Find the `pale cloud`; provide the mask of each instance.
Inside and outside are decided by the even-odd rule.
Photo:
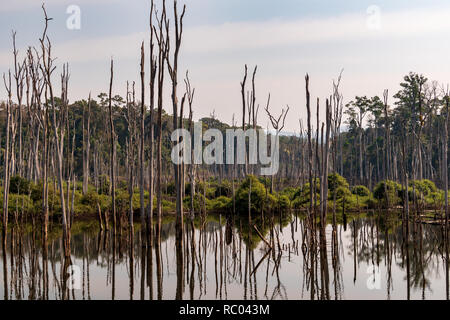
[[[367,17],[366,13],[343,15],[336,17],[287,21],[277,20],[228,23],[217,25],[209,25],[186,28],[183,44],[183,51],[188,54],[195,53],[206,54],[218,51],[242,51],[250,49],[259,49],[301,45],[312,43],[318,43],[344,41],[358,41],[370,39],[388,39],[426,36],[432,34],[450,34],[450,29],[450,7],[431,10],[414,10],[381,14],[381,30],[371,30],[366,26]],[[126,58],[135,55],[133,48],[148,36],[144,31],[123,36],[115,36],[87,39],[81,39],[64,43],[59,43],[56,49],[66,59],[80,61],[91,61],[101,59],[113,55],[119,58]],[[17,1],[23,5],[30,5],[39,2],[31,0]],[[70,4],[71,0],[50,0],[49,3],[65,3]]]
[[[257,102],[264,106],[269,91],[272,95],[272,109],[278,114],[288,103],[291,107],[286,129],[293,132],[298,126],[298,119],[305,116],[304,74],[308,71],[311,75],[311,89],[313,98],[319,97],[323,100],[330,94],[332,78],[336,78],[341,68],[345,69],[342,87],[345,99],[349,101],[355,95],[381,95],[386,87],[394,94],[403,75],[411,71],[422,72],[431,79],[444,82],[450,71],[450,65],[443,63],[450,52],[450,46],[439,39],[446,39],[450,32],[450,8],[388,12],[381,14],[381,30],[372,30],[366,27],[366,11],[359,13],[326,18],[302,19],[286,21],[278,20],[243,22],[187,27],[184,34],[180,69],[189,67],[193,84],[197,90],[194,112],[195,119],[207,116],[215,109],[217,116],[224,121],[230,122],[233,113],[240,114],[240,86],[244,63],[260,65],[257,80]],[[112,56],[117,62],[116,82],[118,91],[122,90],[121,85],[127,80],[138,79],[139,44],[150,37],[147,30],[126,35],[78,39],[54,44],[54,53],[59,63],[69,61],[72,66],[71,100],[85,97],[90,89],[94,93],[105,91],[108,83],[108,61]],[[11,65],[11,50],[0,52],[0,68],[4,70]],[[260,122],[264,127],[268,121],[261,108]]]
[[[442,8],[438,10],[415,10],[392,13],[382,13],[382,26],[380,30],[372,30],[366,27],[366,21],[367,17],[365,13],[318,19],[305,19],[289,21],[274,20],[266,21],[226,23],[219,25],[209,25],[186,28],[183,43],[183,52],[187,54],[208,54],[218,52],[240,52],[248,50],[291,47],[300,45],[333,42],[360,41],[375,39],[383,40],[396,39],[404,40],[409,37],[426,37],[427,35],[450,34],[450,8]],[[81,39],[54,44],[55,51],[61,60],[78,62],[102,60],[111,56],[118,58],[131,58],[136,56],[136,49],[144,39],[148,38],[148,32],[138,32],[126,35]],[[4,66],[10,53],[3,51],[0,55],[1,60],[0,65]],[[20,3],[36,3],[36,1],[26,0]],[[47,2],[56,3],[60,0],[52,0]],[[70,0],[61,0],[70,4]]]

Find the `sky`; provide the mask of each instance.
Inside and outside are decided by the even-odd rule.
[[[183,42],[180,54],[179,91],[183,92],[182,79],[187,69],[196,92],[193,117],[197,119],[215,114],[220,120],[230,123],[234,113],[237,120],[241,118],[240,84],[246,63],[251,71],[257,64],[256,90],[257,104],[261,105],[258,122],[265,128],[269,121],[263,110],[270,92],[271,110],[278,115],[288,104],[290,108],[285,131],[299,132],[299,119],[306,120],[305,75],[310,74],[311,99],[320,98],[323,110],[325,100],[331,93],[333,81],[343,69],[341,88],[345,103],[351,101],[356,95],[381,96],[384,89],[389,89],[391,103],[403,77],[411,71],[421,73],[430,79],[446,85],[449,81],[450,65],[448,61],[450,54],[450,3],[445,0],[307,0],[179,0],[179,7],[186,2],[187,7]],[[69,100],[74,101],[109,90],[109,59],[114,58],[115,66],[114,94],[126,95],[126,80],[139,82],[140,45],[143,40],[148,48],[150,0],[48,0],[44,3],[51,18],[49,32],[59,73],[64,62],[70,62]],[[19,56],[23,57],[27,46],[36,46],[43,29],[43,18],[40,0],[15,0],[2,3],[0,7],[0,73],[7,72],[13,63],[11,31],[16,30]],[[67,29],[67,21],[71,14],[66,11],[71,4],[80,8],[80,29]],[[0,85],[0,101],[6,98],[5,88]],[[167,87],[167,112],[171,110]],[[60,77],[55,74],[55,82]]]

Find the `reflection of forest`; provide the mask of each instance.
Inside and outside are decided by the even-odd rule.
[[[301,298],[316,299],[342,299],[346,296],[343,273],[344,268],[353,269],[353,283],[357,282],[359,266],[374,266],[383,270],[386,290],[385,299],[392,296],[394,280],[406,283],[407,296],[411,297],[412,291],[420,292],[422,298],[429,298],[438,282],[446,279],[448,295],[448,249],[442,227],[412,223],[407,229],[397,218],[386,219],[384,214],[373,214],[347,221],[334,230],[330,224],[323,232],[319,227],[314,234],[310,232],[303,216],[287,214],[263,218],[253,217],[250,225],[247,218],[216,216],[209,215],[207,219],[197,218],[184,224],[182,255],[182,264],[178,264],[175,258],[176,249],[176,222],[168,221],[161,225],[160,241],[156,236],[150,243],[137,227],[132,236],[126,232],[114,236],[112,232],[100,232],[95,227],[75,226],[78,233],[72,234],[71,247],[71,261],[65,265],[62,241],[59,237],[49,242],[45,253],[39,231],[27,228],[28,232],[15,229],[10,231],[6,249],[2,247],[2,258],[1,263],[3,274],[0,287],[4,292],[3,299],[70,299],[113,298],[120,293],[116,287],[116,281],[129,281],[129,298],[161,299],[170,297],[176,274],[177,290],[185,299],[206,297],[248,299],[289,299],[288,290],[296,283],[301,286]],[[71,290],[67,283],[67,266],[71,263],[81,268],[81,291]],[[293,262],[296,266],[298,281],[287,281],[283,273]],[[111,296],[99,295],[99,285],[111,291]],[[99,271],[106,272],[106,281],[98,278]]]

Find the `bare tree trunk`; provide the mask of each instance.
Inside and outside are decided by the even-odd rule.
[[[154,193],[154,115],[155,97],[154,97],[156,73],[157,69],[157,59],[154,55],[154,33],[153,24],[154,2],[155,1],[151,0],[150,21],[150,30],[151,34],[150,39],[150,116],[149,149],[149,205],[147,221],[147,228],[148,234],[150,241],[150,245],[154,244],[153,243],[153,219],[154,211],[153,213]]]
[[[128,168],[128,181],[129,203],[129,221],[130,235],[134,234],[134,224],[133,217],[134,213],[133,204],[134,185],[133,183],[135,159],[134,153],[135,123],[134,109],[135,107],[135,96],[134,81],[133,84],[133,99],[130,104],[129,97],[129,84],[127,81],[127,94],[126,98],[127,112],[128,134],[129,134],[128,141],[127,156]]]
[[[331,108],[331,101],[327,99],[326,104],[326,130],[325,145],[325,149],[323,163],[323,185],[324,183],[323,194],[324,198],[322,199],[323,203],[323,215],[324,225],[325,227],[327,217],[328,195],[328,172],[329,150],[329,144],[331,128],[332,113]]]
[[[161,230],[162,206],[162,181],[161,177],[162,173],[162,120],[163,98],[164,79],[165,69],[165,58],[168,45],[164,33],[163,22],[166,18],[166,13],[165,2],[163,2],[163,7],[161,13],[160,19],[158,19],[158,33],[153,26],[155,34],[158,34],[157,39],[159,51],[158,56],[158,105],[157,128],[158,132],[157,143],[157,174],[156,181],[157,203],[157,216],[156,239],[157,243],[160,244]]]
[[[445,125],[444,146],[444,155],[443,159],[444,167],[444,180],[445,186],[444,184],[445,192],[445,216],[446,232],[446,236],[448,236],[449,224],[449,220],[448,199],[448,137],[449,111],[450,98],[447,95],[446,100],[446,112]]]
[[[309,85],[309,75],[307,74],[305,78],[306,84],[306,97],[307,117],[308,139],[308,163],[309,174],[310,194],[310,199],[309,214],[312,215],[313,209],[313,179],[312,170],[313,166],[312,162],[313,157],[312,144],[312,139],[311,116],[310,98]]]

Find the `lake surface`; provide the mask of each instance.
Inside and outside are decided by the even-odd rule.
[[[1,247],[0,268],[2,275],[0,281],[0,299],[174,299],[181,295],[183,299],[257,299],[261,300],[282,299],[298,300],[319,299],[448,299],[448,249],[443,238],[442,227],[412,223],[409,228],[409,241],[405,240],[405,229],[396,218],[386,219],[384,214],[375,214],[352,219],[337,225],[335,236],[331,225],[327,226],[324,234],[307,232],[306,220],[299,215],[290,214],[282,217],[267,218],[264,223],[259,219],[255,220],[258,230],[267,241],[262,241],[256,230],[248,227],[248,221],[213,215],[184,224],[183,248],[178,247],[178,261],[175,222],[165,221],[161,227],[161,240],[154,242],[152,247],[144,245],[137,226],[132,240],[126,231],[114,237],[112,232],[100,232],[95,222],[74,224],[71,241],[71,261],[65,260],[61,249],[62,243],[57,231],[51,233],[46,259],[38,231],[33,232],[28,225],[25,231],[13,230],[8,235],[6,250]],[[182,263],[177,263],[182,255]]]

